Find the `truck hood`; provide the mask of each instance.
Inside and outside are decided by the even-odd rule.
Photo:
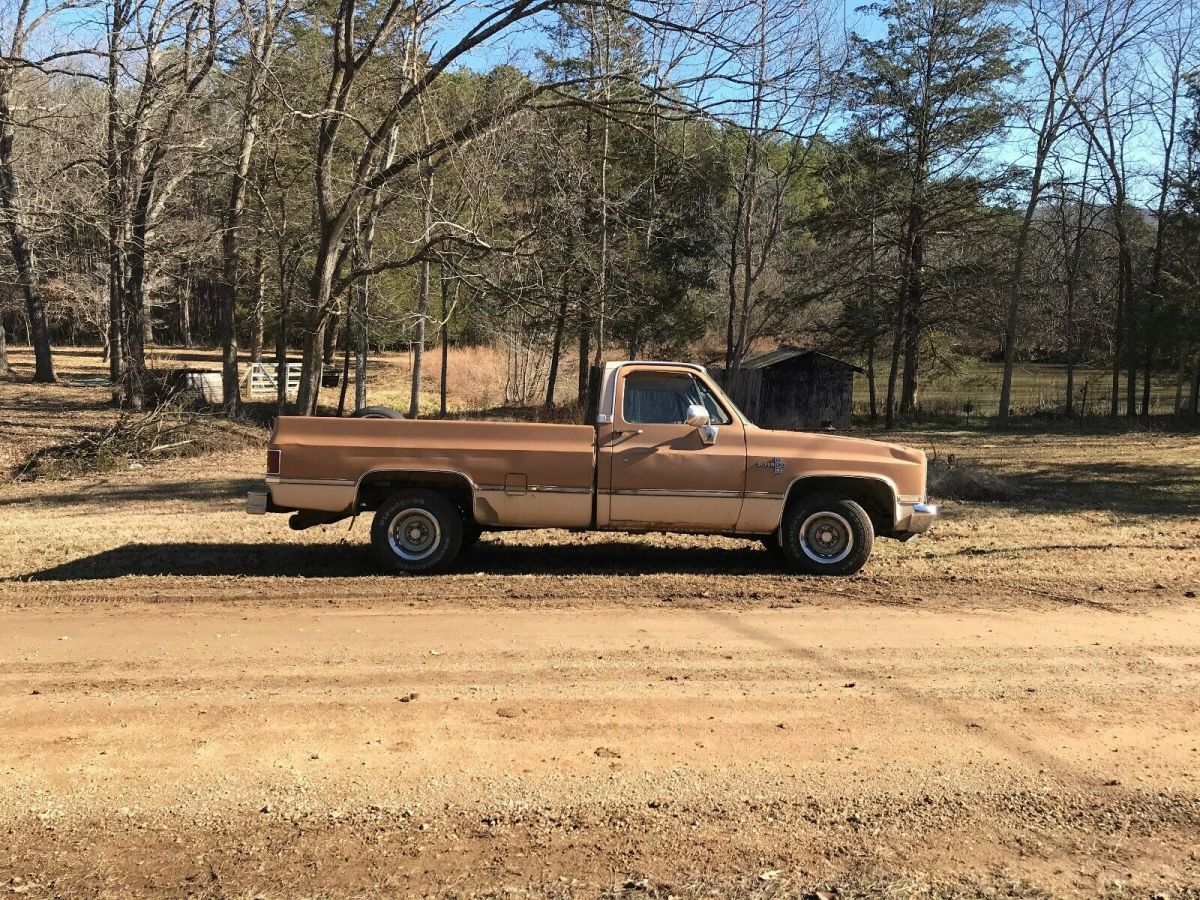
[[[892,485],[898,499],[925,499],[927,457],[921,450],[892,443],[821,433],[774,431],[751,426],[746,429],[748,464],[748,490],[772,490],[776,487],[750,486],[751,482],[776,486],[801,477],[834,476],[868,477],[883,480]]]

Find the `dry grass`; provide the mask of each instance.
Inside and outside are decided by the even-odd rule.
[[[1018,498],[1021,490],[1010,481],[977,465],[965,464],[952,455],[945,460],[935,455],[929,459],[928,492],[936,500],[949,500],[983,502],[1010,501]]]
[[[996,415],[1003,369],[1000,363],[966,362],[954,371],[941,373],[924,381],[920,391],[919,410],[922,417],[973,421]],[[1013,415],[1053,418],[1061,416],[1065,405],[1066,369],[1063,365],[1043,363],[1022,363],[1015,366],[1012,393]],[[1090,417],[1107,413],[1112,373],[1102,369],[1082,367],[1076,370],[1074,386],[1075,396],[1075,416],[1085,411]],[[1173,375],[1159,374],[1152,379],[1151,415],[1163,415],[1173,411],[1175,384]],[[856,377],[854,401],[856,414],[866,415],[868,408],[868,387],[865,377]],[[876,376],[880,404],[886,390],[886,371]],[[1122,375],[1120,382],[1120,400],[1124,403],[1125,379]]]

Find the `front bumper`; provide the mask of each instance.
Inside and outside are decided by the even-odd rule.
[[[896,522],[893,536],[901,540],[911,540],[929,530],[939,518],[938,506],[922,502],[898,504]]]

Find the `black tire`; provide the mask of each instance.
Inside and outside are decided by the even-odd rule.
[[[780,544],[778,532],[773,532],[772,534],[760,536],[760,540],[765,549],[773,556],[782,559],[784,555],[782,545]]]
[[[376,511],[371,528],[372,547],[381,564],[390,571],[413,574],[427,574],[444,571],[451,566],[462,548],[464,526],[462,514],[455,504],[438,492],[426,489],[407,489],[391,495]],[[399,532],[406,527],[412,529],[404,534]]]
[[[786,509],[783,520],[783,552],[790,566],[797,571],[815,575],[847,576],[858,572],[868,561],[873,548],[874,530],[868,514],[858,503],[842,495],[831,493],[820,493],[801,497]]]
[[[353,412],[350,417],[355,418],[394,419],[402,419],[405,417],[401,413],[392,408],[384,406],[367,406]]]
[[[477,543],[483,532],[482,527],[472,520],[464,521],[461,551],[465,552],[471,548]]]

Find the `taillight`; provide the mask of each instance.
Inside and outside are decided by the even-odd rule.
[[[277,449],[269,449],[267,452],[267,459],[266,474],[271,475],[279,475],[280,471],[281,455],[281,451]]]

